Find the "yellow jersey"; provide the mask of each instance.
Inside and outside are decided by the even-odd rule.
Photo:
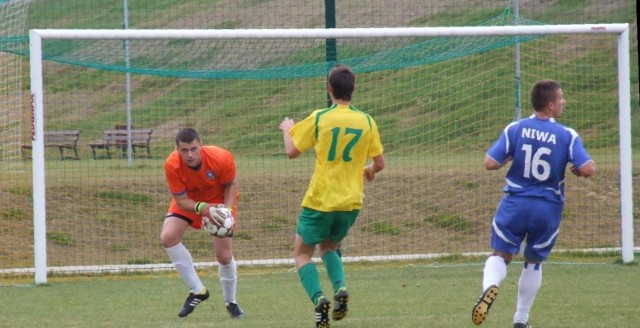
[[[302,153],[314,147],[315,151],[315,169],[308,188],[301,206],[324,212],[341,211],[349,211],[357,209],[361,209],[363,200],[363,171],[368,159],[381,155],[383,150],[377,126],[373,118],[369,115],[350,105],[334,105],[325,109],[316,110],[303,120],[297,123],[290,129],[289,133],[297,150]]]

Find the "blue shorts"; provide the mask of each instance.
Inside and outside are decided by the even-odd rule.
[[[352,225],[354,224],[359,213],[359,210],[347,211],[323,212],[304,207],[300,214],[296,229],[296,233],[301,236],[304,244],[309,245],[316,245],[326,240],[330,240],[338,242],[344,239]]]
[[[499,203],[492,225],[491,245],[494,250],[514,254],[519,252],[521,243],[526,239],[526,244],[523,255],[529,261],[536,263],[547,259],[557,239],[564,204],[547,201],[542,198],[530,197],[520,197],[506,194]]]

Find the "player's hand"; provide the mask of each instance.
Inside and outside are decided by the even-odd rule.
[[[234,232],[236,228],[236,223],[235,216],[234,218],[232,214],[233,222],[233,224],[229,230],[230,232]]]
[[[279,126],[279,130],[285,133],[288,132],[295,123],[293,119],[286,117],[285,117]]]
[[[210,209],[213,208],[217,207],[216,204],[211,204],[204,202],[197,202],[194,207],[194,210],[199,214],[204,217],[208,217],[212,223],[216,224],[214,225],[219,225],[218,221],[212,216]]]
[[[221,205],[224,207],[228,210],[231,215],[231,216],[233,220],[233,224],[229,231],[231,232],[235,231],[236,225],[236,220],[233,213],[233,208],[231,207],[226,207],[225,205]]]
[[[364,172],[363,175],[366,180],[370,182],[374,180],[375,178],[375,174],[372,166],[367,166],[364,168]]]
[[[580,171],[575,165],[572,164],[571,163],[570,168],[571,173],[575,175],[576,176],[581,177],[582,175]]]

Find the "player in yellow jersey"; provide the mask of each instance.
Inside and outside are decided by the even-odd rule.
[[[311,260],[317,244],[333,288],[335,303],[333,313],[333,320],[341,320],[347,315],[349,296],[346,287],[344,268],[342,260],[337,251],[339,244],[356,220],[363,203],[363,180],[374,181],[375,174],[383,169],[385,165],[382,146],[377,126],[373,118],[350,104],[355,87],[355,75],[349,67],[337,64],[330,72],[328,86],[332,101],[332,107],[313,111],[307,118],[295,124],[293,120],[287,117],[280,123],[279,128],[283,133],[286,154],[293,159],[313,147],[315,151],[315,169],[302,203],[302,209],[297,223],[294,249],[294,258],[302,286],[315,306],[316,320],[316,327],[330,327],[329,314],[330,302],[324,295],[320,285],[319,275],[315,265]],[[367,165],[368,159],[372,159],[371,163]]]

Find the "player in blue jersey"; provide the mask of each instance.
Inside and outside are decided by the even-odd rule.
[[[487,170],[498,170],[508,162],[512,162],[506,177],[505,194],[499,204],[492,222],[491,246],[494,254],[486,260],[483,275],[483,291],[472,310],[472,320],[477,326],[484,322],[491,306],[497,297],[500,284],[507,274],[507,265],[511,262],[513,255],[519,252],[521,244],[525,241],[524,254],[524,265],[518,284],[517,307],[514,317],[514,328],[523,328],[530,327],[528,323],[530,309],[541,285],[542,275],[541,265],[548,257],[557,239],[564,202],[564,190],[565,170],[569,164],[570,172],[579,177],[589,177],[595,174],[595,164],[585,149],[582,140],[574,130],[564,126],[555,120],[563,115],[565,101],[560,85],[553,80],[543,80],[536,83],[531,90],[531,101],[535,113],[529,117],[508,125],[487,152],[484,165]]]

